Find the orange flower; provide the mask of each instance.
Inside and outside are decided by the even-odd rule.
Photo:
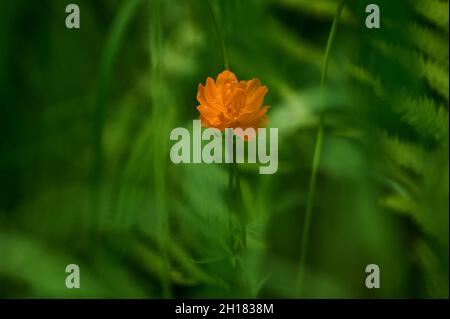
[[[265,96],[268,90],[266,86],[261,86],[261,82],[255,78],[248,81],[238,81],[234,73],[230,71],[226,70],[217,76],[216,82],[208,76],[205,87],[199,83],[197,99],[200,104],[197,108],[200,113],[200,119],[204,127],[211,127],[216,128],[222,131],[226,128],[254,128],[255,130],[259,127],[265,126],[268,122],[266,114],[268,106],[261,107]]]

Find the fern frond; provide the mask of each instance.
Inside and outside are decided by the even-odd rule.
[[[411,73],[411,75],[417,76],[417,73],[425,78],[429,86],[448,101],[449,97],[449,91],[448,68],[446,71],[444,67],[433,61],[427,58],[422,54],[410,49],[398,46],[398,45],[381,41],[374,41],[373,44],[378,50],[388,57],[396,61],[403,66],[405,70]]]
[[[437,62],[441,65],[448,68],[448,60],[449,56],[448,45],[448,39],[434,30],[423,25],[418,23],[414,23],[409,26],[409,33],[414,35],[414,40],[413,44],[419,51],[428,56]]]
[[[424,163],[425,154],[425,150],[420,145],[408,142],[401,140],[397,137],[392,137],[385,133],[382,133],[381,138],[381,143],[383,148],[396,165],[409,169],[417,173],[422,173],[424,169],[425,161]]]
[[[421,209],[419,204],[411,198],[403,195],[397,194],[391,194],[381,199],[380,205],[386,208],[405,215],[410,217],[415,223],[423,227],[425,224],[423,218],[421,214]],[[426,231],[426,229],[423,230]]]
[[[391,102],[394,110],[402,114],[402,119],[409,124],[420,134],[425,137],[432,137],[436,140],[441,140],[448,135],[448,120],[449,122],[448,112],[444,105],[439,104],[434,100],[427,96],[416,96],[404,89],[399,93],[389,92],[386,95]]]
[[[442,296],[447,296],[447,299],[449,293],[447,284],[448,280],[448,267],[443,267],[435,251],[423,240],[419,240],[415,245],[416,256],[421,267],[425,270],[426,278],[426,287],[428,291],[428,294],[432,297],[442,298]]]
[[[449,17],[448,13],[449,11],[449,4],[447,1],[431,0],[412,0],[411,3],[415,11],[424,18],[435,25],[446,31],[448,35]]]
[[[448,71],[443,70],[438,64],[430,60],[422,61],[422,68],[428,83],[433,89],[448,101],[449,99],[449,75]]]
[[[370,73],[367,69],[351,64],[347,66],[348,73],[357,80],[372,88],[375,95],[390,105],[394,111],[402,116],[402,120],[411,126],[423,137],[430,137],[438,141],[448,137],[448,126],[449,116],[446,107],[428,96],[417,96],[405,89],[390,89],[384,86],[378,77]]]

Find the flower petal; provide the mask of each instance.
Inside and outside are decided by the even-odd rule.
[[[208,76],[205,85],[200,84],[198,88],[197,99],[200,104],[197,108],[200,113],[200,118],[204,127],[214,127],[223,130],[226,128],[235,128],[240,127],[244,129],[251,127],[256,128],[266,125],[268,121],[266,114],[268,106],[261,107],[268,90],[266,86],[262,86],[260,81],[256,78],[246,81],[238,81],[234,73],[226,69],[218,75],[215,81]]]
[[[252,89],[249,94],[248,92],[247,94],[246,103],[246,109],[255,110],[255,109],[259,109],[263,102],[264,98],[268,91],[267,87],[265,86],[261,86],[256,89]]]
[[[200,98],[202,94],[204,98],[202,101],[206,103],[203,103],[199,100],[200,103],[203,104],[207,105],[211,108],[213,108],[219,111],[224,111],[225,109],[222,100],[222,96],[221,92],[216,86],[213,79],[209,77],[208,76],[205,87],[199,85],[199,90]]]
[[[264,106],[264,107],[260,109],[250,113],[241,114],[238,122],[239,126],[243,128],[257,126],[260,121],[261,118],[264,117],[269,107],[270,106]]]
[[[208,104],[205,97],[205,87],[201,84],[199,84],[198,88],[197,97],[197,101],[202,105],[206,105]]]
[[[236,77],[234,73],[228,70],[225,70],[218,75],[216,81],[217,86],[222,86],[228,83],[236,83],[238,82]]]

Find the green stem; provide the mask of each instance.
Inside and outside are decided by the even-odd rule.
[[[295,288],[295,296],[301,296],[304,282],[305,266],[305,262],[307,253],[310,229],[312,217],[314,196],[315,192],[317,179],[320,163],[324,132],[324,113],[322,112],[320,116],[319,125],[315,146],[313,159],[311,176],[310,181],[307,198],[305,217],[303,229],[300,254],[298,275]],[[338,23],[344,4],[344,0],[341,0],[337,8],[328,39],[321,71],[320,88],[321,92],[323,91],[327,74],[330,53],[337,29]]]
[[[242,202],[239,167],[238,163],[236,163],[236,158],[233,151],[233,156],[232,161],[229,165],[228,203],[229,233],[229,242],[232,255],[232,265],[234,269],[236,277],[235,278],[236,281],[234,285],[237,289],[236,292],[244,292],[241,297],[248,297],[249,295],[248,283],[245,277],[245,264],[243,260],[243,252],[246,247],[246,225]],[[234,150],[235,143],[233,141],[233,150]]]
[[[238,210],[239,224],[239,230],[241,250],[246,248],[246,223],[243,208],[243,202],[241,190],[240,178],[240,174],[239,167],[237,163],[234,163],[235,167],[234,171],[235,179],[235,202]]]
[[[234,221],[233,219],[237,216],[239,207],[238,202],[239,204],[241,194],[240,191],[240,184],[239,169],[237,164],[235,161],[234,150],[233,152],[233,157],[232,161],[229,165],[229,183],[228,187],[229,197],[228,203],[229,217],[229,224],[230,230],[233,235],[234,231]],[[214,27],[220,42],[224,61],[224,68],[229,71],[229,66],[228,57],[225,44],[224,38],[220,29],[212,6],[210,0],[206,0],[209,10],[211,16],[214,24]],[[242,234],[243,225],[240,225],[240,229],[241,237],[244,239],[246,234]],[[235,145],[233,137],[233,150]],[[232,241],[232,246],[235,246],[233,242]],[[246,242],[243,239],[243,243]]]
[[[223,35],[220,29],[210,1],[211,0],[206,0],[208,5],[209,10],[213,21],[214,27],[215,29],[220,42],[224,61],[224,68],[229,71],[229,65],[227,52]]]
[[[234,208],[233,209],[234,197],[234,193],[233,189],[234,181],[234,163],[230,163],[229,166],[229,174],[228,193],[228,197],[229,195],[228,202],[229,220],[230,230],[232,227],[232,218],[231,218]]]
[[[242,210],[242,202],[240,182],[239,165],[233,160],[233,162],[229,164],[229,181],[228,190],[229,196],[228,200],[229,220],[229,225],[231,233],[232,242],[231,243],[234,252],[237,256],[240,251],[246,247],[245,221]]]
[[[241,259],[242,250],[246,249],[246,224],[243,212],[242,197],[241,193],[239,167],[235,160],[234,151],[233,152],[233,156],[232,163],[229,164],[229,201],[228,205],[229,213],[229,223],[231,238],[231,245],[237,269],[237,273],[238,285],[245,291],[247,291],[247,279],[245,277],[244,266]],[[212,7],[210,0],[206,0],[214,25],[218,37],[220,42],[224,61],[224,68],[229,71],[229,65],[227,52],[223,35],[221,31]],[[233,139],[233,149],[235,148],[234,137]],[[247,292],[243,296],[248,296]],[[236,230],[236,223],[238,224]]]
[[[323,90],[327,74],[328,69],[329,59],[331,48],[334,41],[335,35],[337,31],[337,28],[339,20],[344,4],[345,0],[341,0],[337,8],[330,32],[327,43],[324,58],[322,65],[322,67],[320,85],[321,90]]]

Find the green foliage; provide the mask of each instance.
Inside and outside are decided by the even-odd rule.
[[[205,0],[78,1],[81,9],[81,30],[67,30],[63,25],[66,1],[47,0],[34,4],[29,1],[3,1],[0,5],[0,90],[3,100],[0,118],[0,297],[142,297],[293,297],[308,188],[319,113],[325,113],[325,133],[314,204],[309,253],[306,259],[305,296],[315,298],[448,297],[448,123],[449,119],[448,0],[378,0],[381,11],[381,30],[364,28],[366,1],[347,0],[331,52],[326,88],[319,90],[323,55],[338,1],[276,0],[210,0],[223,36],[232,71],[241,79],[259,78],[270,89],[266,99],[270,126],[279,128],[279,170],[274,176],[259,175],[255,165],[240,165],[242,204],[241,213],[246,222],[247,247],[238,255],[233,246],[233,228],[238,224],[237,217],[229,214],[228,167],[217,164],[174,165],[169,160],[169,130],[181,126],[190,128],[192,119],[198,118],[196,95],[198,84],[223,70],[222,48]],[[67,290],[64,284],[66,264],[80,264],[82,289]],[[382,289],[369,291],[364,285],[366,264],[380,265]]]

